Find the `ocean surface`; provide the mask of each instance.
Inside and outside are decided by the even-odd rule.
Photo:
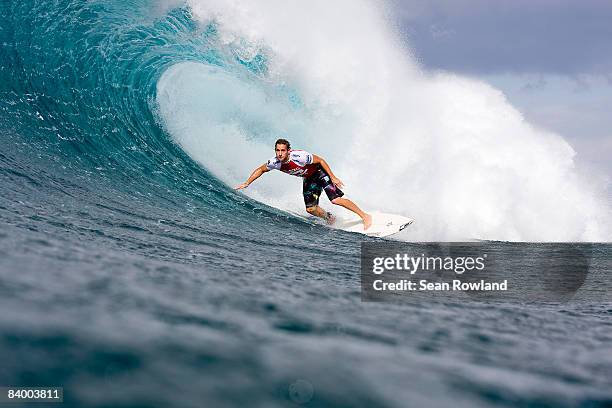
[[[370,149],[368,135],[377,121],[360,122],[355,102],[340,104],[339,99],[357,96],[307,87],[297,59],[277,60],[282,41],[266,43],[228,29],[248,18],[241,12],[223,14],[223,2],[168,2],[95,0],[3,1],[0,7],[0,386],[63,386],[65,407],[324,407],[449,407],[597,407],[612,406],[612,249],[609,243],[609,204],[577,188],[576,176],[566,172],[566,146],[554,137],[525,134],[525,140],[561,147],[553,157],[541,156],[534,166],[543,172],[529,180],[516,174],[515,157],[493,167],[500,184],[481,179],[428,206],[422,203],[436,194],[423,179],[451,178],[443,166],[415,176],[403,188],[396,180],[418,162],[406,155],[405,162],[373,157],[374,164],[389,171],[369,186],[389,187],[394,201],[383,207],[383,197],[355,187],[351,195],[370,206],[415,217],[415,224],[397,236],[399,241],[485,239],[496,252],[511,258],[517,246],[508,240],[600,241],[589,250],[588,274],[574,294],[559,301],[528,301],[431,295],[394,302],[361,302],[360,243],[380,241],[328,228],[288,214],[301,210],[299,183],[276,174],[246,195],[232,190],[231,185],[245,179],[251,170],[273,154],[270,144],[281,134],[330,155],[348,181],[361,172],[333,152],[348,141],[329,136],[363,129],[343,154],[359,158]],[[551,191],[536,192],[543,176],[553,183],[572,182],[560,197],[547,201]],[[325,63],[314,76],[338,83],[351,75]],[[377,22],[369,8],[356,8],[356,21]],[[319,56],[351,60],[332,46]],[[511,228],[489,209],[516,216]],[[499,199],[501,193],[524,199],[523,206]],[[455,169],[466,180],[476,180],[468,166]],[[412,146],[424,155],[434,147],[414,142]],[[516,165],[531,170],[529,156]],[[444,160],[452,161],[453,152],[440,150]],[[322,130],[327,136],[314,139],[311,134]],[[375,94],[369,101],[386,106]],[[270,27],[261,18],[255,28]],[[417,252],[427,244],[412,243]],[[470,198],[483,204],[469,206]]]

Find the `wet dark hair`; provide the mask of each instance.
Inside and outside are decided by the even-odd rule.
[[[282,139],[278,139],[275,143],[275,149],[278,144],[282,144],[286,146],[287,150],[289,150],[291,146],[290,147],[290,142],[288,140],[284,139],[280,138]]]

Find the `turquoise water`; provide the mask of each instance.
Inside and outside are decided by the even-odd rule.
[[[0,156],[0,386],[63,386],[66,406],[327,406],[608,406],[612,404],[611,305],[600,285],[609,284],[610,246],[602,244],[595,253],[600,288],[586,285],[574,303],[530,304],[430,299],[402,304],[360,302],[359,247],[362,237],[314,225],[236,193],[187,154],[170,136],[159,114],[156,88],[166,69],[177,62],[190,61],[256,78],[267,70],[267,59],[260,54],[246,60],[220,46],[215,25],[197,25],[188,7],[159,8],[146,1],[4,1],[0,7],[0,128],[3,144]],[[301,109],[303,102],[294,88],[275,88],[291,109]],[[265,124],[257,124],[252,136],[273,140]],[[512,246],[498,243],[498,251],[511,253]]]

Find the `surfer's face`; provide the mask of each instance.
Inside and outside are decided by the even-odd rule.
[[[286,160],[288,156],[288,149],[286,145],[282,144],[277,144],[275,148],[276,156],[277,159],[281,161],[286,161]]]

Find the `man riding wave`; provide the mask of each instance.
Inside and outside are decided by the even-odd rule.
[[[372,222],[372,216],[362,211],[352,200],[343,198],[344,194],[340,189],[344,185],[333,173],[326,161],[321,157],[302,150],[291,150],[289,141],[282,139],[278,139],[275,144],[275,156],[266,163],[256,168],[245,182],[235,187],[236,190],[244,189],[263,174],[271,170],[277,170],[303,178],[303,194],[306,210],[309,214],[317,216],[326,220],[328,224],[333,224],[335,217],[330,213],[324,210],[318,205],[320,194],[324,190],[327,196],[332,203],[343,207],[357,214],[363,221],[365,229],[369,228]]]

